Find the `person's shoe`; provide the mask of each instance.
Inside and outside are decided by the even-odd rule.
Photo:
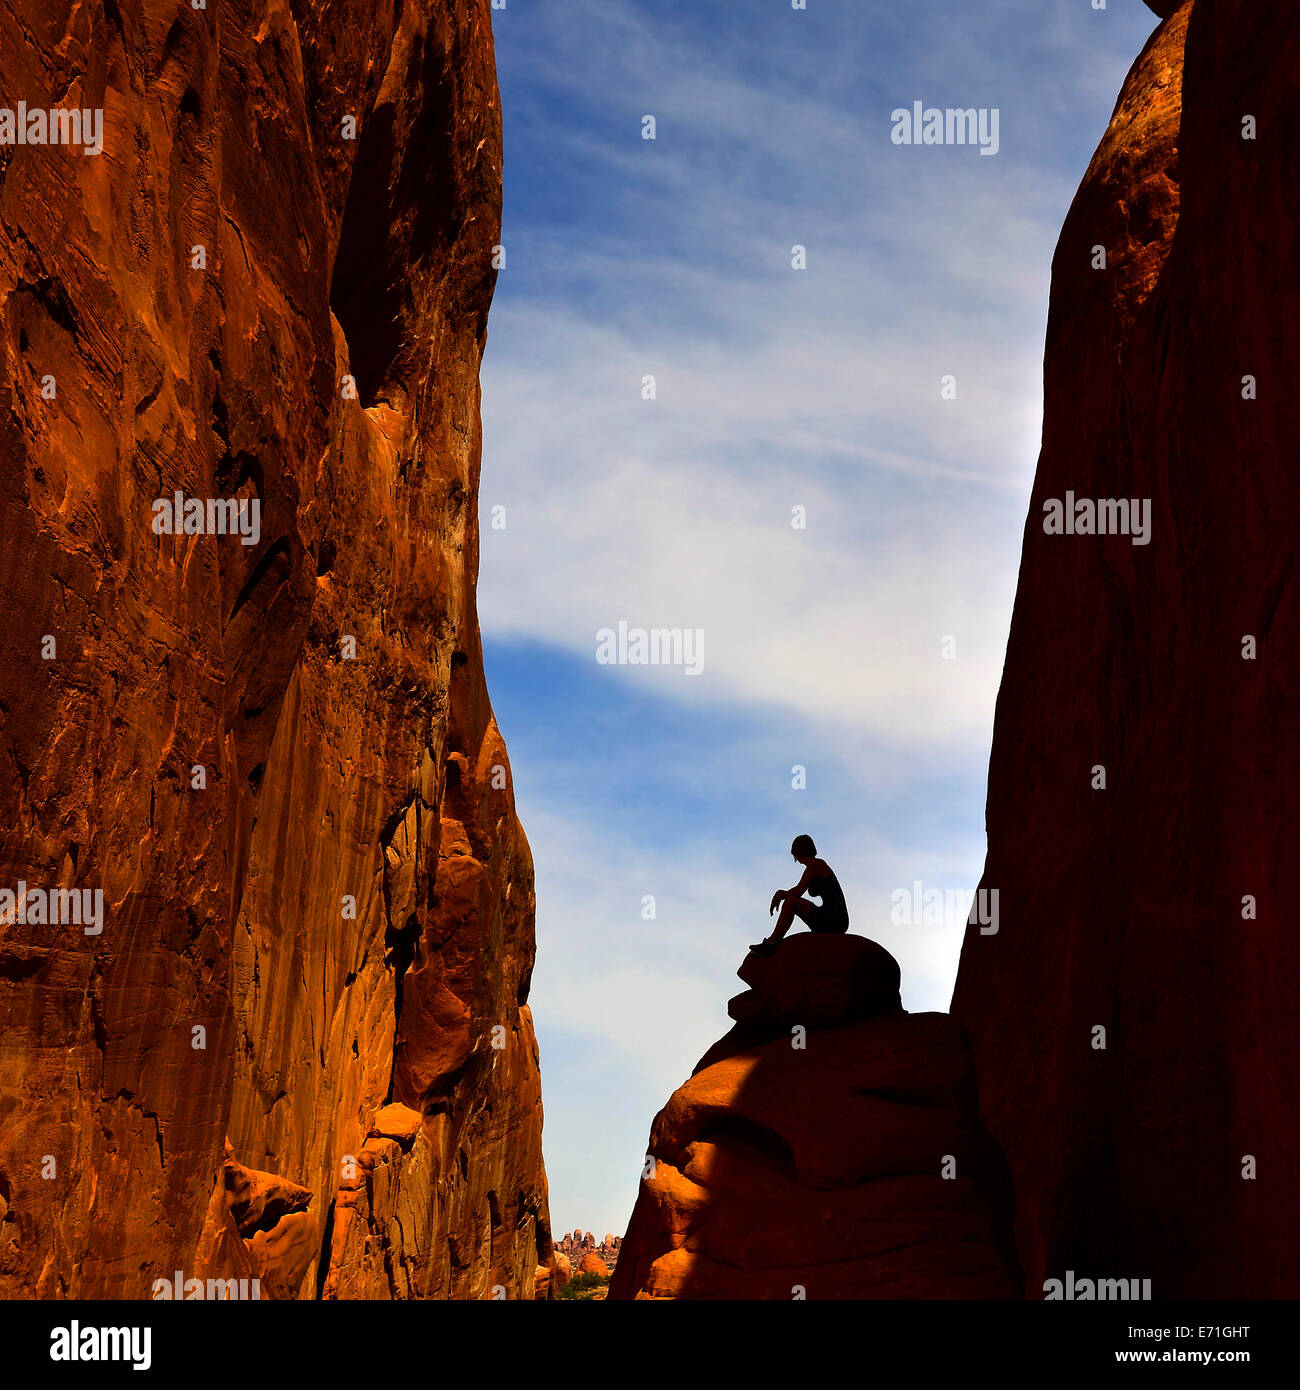
[[[762,956],[767,956],[772,954],[776,950],[778,943],[774,942],[769,939],[764,940],[749,947],[750,952]]]

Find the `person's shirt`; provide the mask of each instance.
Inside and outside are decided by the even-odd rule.
[[[819,859],[812,865],[813,873],[807,889],[810,895],[820,899],[823,907],[846,921],[848,917],[847,906],[841,887],[835,874],[825,862]]]

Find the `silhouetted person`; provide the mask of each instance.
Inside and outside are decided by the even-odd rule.
[[[777,890],[772,899],[769,914],[776,911],[778,904],[783,904],[772,935],[750,948],[761,954],[770,954],[784,937],[796,917],[806,923],[812,932],[837,933],[847,932],[849,921],[846,903],[838,879],[825,861],[817,857],[815,843],[809,835],[799,835],[792,843],[791,856],[804,865],[804,872],[796,886],[789,890]],[[803,896],[805,892],[822,901],[816,904]]]

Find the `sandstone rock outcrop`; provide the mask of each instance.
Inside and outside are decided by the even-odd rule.
[[[549,1265],[539,1265],[535,1272],[534,1301],[551,1301],[557,1298],[572,1276],[572,1266],[567,1256],[556,1248]]]
[[[953,1007],[972,1035],[985,1123],[1008,1157],[1017,1197],[1016,1233],[1030,1293],[1062,1275],[1149,1278],[1160,1297],[1300,1297],[1300,1040],[1294,1022],[1300,954],[1291,878],[1300,821],[1296,519],[1300,504],[1300,398],[1292,380],[1300,352],[1300,24],[1293,6],[1190,0],[1172,11],[1135,64],[1067,219],[1053,265],[1042,450],[1031,504],[991,756],[984,886],[1001,894],[998,934],[967,933]],[[1045,534],[1044,502],[1075,497],[1150,499],[1150,543],[1134,546],[1128,536]]]
[[[537,1056],[527,999],[532,963],[532,868],[484,683],[475,604],[480,433],[477,382],[500,230],[501,136],[488,0],[366,0],[345,7],[230,0],[197,11],[185,0],[63,6],[20,0],[0,8],[2,100],[103,112],[102,153],[51,145],[0,145],[0,648],[8,678],[0,706],[0,887],[103,890],[103,931],[9,920],[0,937],[0,1296],[147,1298],[153,1278],[262,1269],[270,1295],[309,1297],[531,1297],[536,1267],[550,1261]],[[199,500],[196,532],[162,532],[156,502]],[[238,1172],[261,1172],[284,1190],[257,1206],[259,1185]],[[231,535],[204,516],[257,527]]]
[[[1010,1254],[1009,1199],[999,1156],[977,1121],[978,1106],[965,1031],[945,1014],[906,1014],[898,1005],[898,966],[886,951],[861,937],[796,934],[766,960],[750,956],[739,973],[756,984],[747,1020],[713,1048],[654,1121],[649,1147],[654,1169],[643,1181],[610,1289],[611,1298],[792,1299],[800,1289],[810,1299],[1016,1297],[1019,1277]],[[792,1032],[792,1000],[801,996],[817,1014],[818,1024]]]
[[[599,1242],[593,1232],[583,1232],[578,1228],[554,1241],[554,1253],[557,1264],[563,1258],[568,1266],[579,1265],[587,1253],[595,1253],[611,1270],[618,1261],[623,1239],[608,1232]]]
[[[749,952],[736,974],[751,987],[728,1001],[727,1012],[736,1025],[703,1056],[695,1071],[748,1046],[786,1035],[795,1024],[808,1028],[828,1027],[871,1018],[901,1009],[900,972],[897,961],[879,944],[860,936],[800,932],[786,938],[774,956]]]

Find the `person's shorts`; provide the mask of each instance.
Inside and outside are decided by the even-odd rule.
[[[808,924],[810,931],[818,933],[846,933],[849,925],[847,916],[837,912],[828,905],[812,903],[814,914]]]

